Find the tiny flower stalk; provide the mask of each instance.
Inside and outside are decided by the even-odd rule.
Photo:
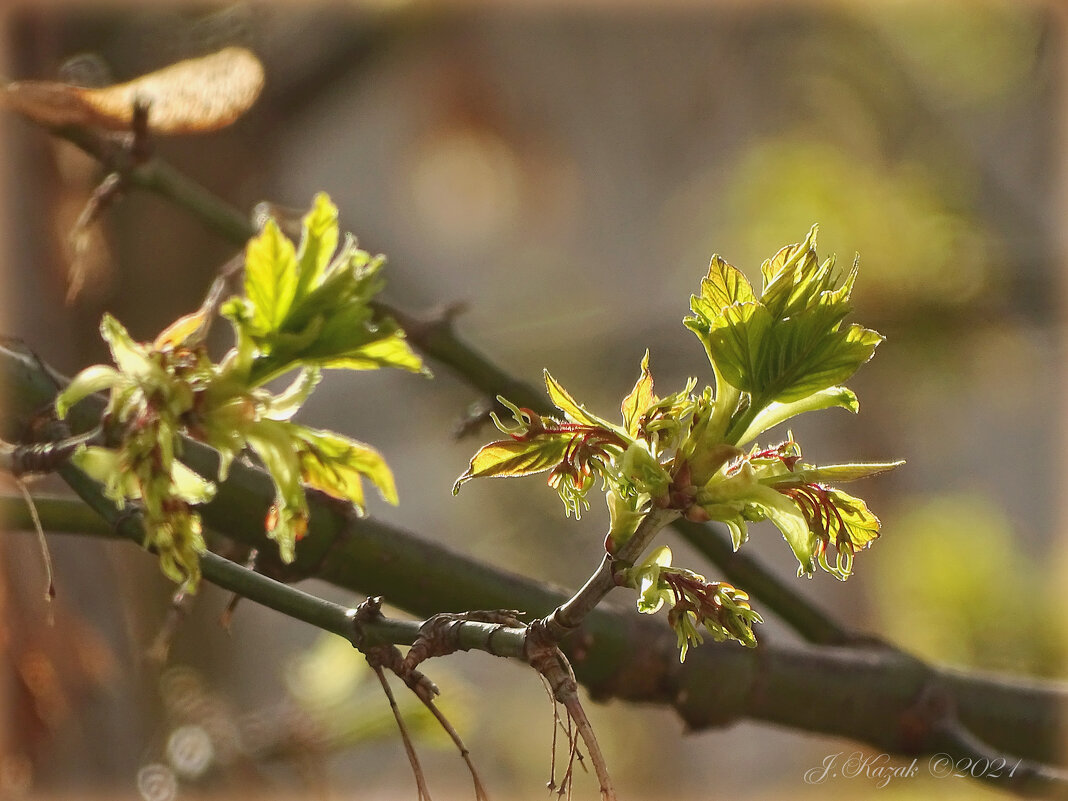
[[[162,572],[191,591],[199,580],[199,558],[205,547],[197,506],[210,500],[237,455],[253,453],[271,476],[277,493],[264,521],[267,534],[277,542],[282,560],[294,560],[296,544],[306,533],[309,514],[305,491],[310,486],[364,509],[363,479],[371,482],[388,503],[398,502],[392,474],[381,455],[368,445],[340,435],[303,426],[291,421],[319,383],[322,369],[373,369],[391,367],[420,372],[423,366],[393,322],[372,320],[370,302],[382,284],[378,274],[384,261],[357,249],[351,237],[338,249],[337,208],[321,193],[303,220],[301,240],[295,247],[271,220],[247,245],[243,292],[222,304],[221,313],[233,328],[235,344],[217,363],[210,358],[204,340],[215,310],[212,303],[168,326],[152,343],[136,342],[117,320],[106,314],[100,329],[111,350],[114,366],[96,365],[83,370],[55,400],[56,414],[62,419],[73,405],[93,392],[110,391],[102,423],[110,447],[83,447],[74,456],[75,464],[105,485],[108,497],[119,506],[132,501],[144,507],[146,545],[158,551]],[[183,437],[197,439],[220,453],[219,473],[211,479],[198,475],[180,462]],[[264,387],[270,380],[294,372],[291,386],[276,394]]]
[[[638,611],[647,614],[654,614],[666,605],[669,609],[669,622],[677,634],[680,651],[680,660],[684,660],[689,648],[704,641],[697,626],[703,626],[717,643],[730,639],[749,647],[755,647],[757,643],[753,628],[754,624],[763,622],[762,618],[749,604],[749,598],[746,593],[724,582],[710,582],[703,576],[688,570],[671,566],[672,553],[666,545],[656,549],[640,564],[625,571],[623,582],[639,591]]]
[[[651,613],[666,605],[683,654],[700,639],[701,624],[716,640],[731,639],[748,646],[756,643],[751,626],[760,620],[743,591],[670,565],[670,553],[660,548],[636,567],[631,566],[672,513],[697,521],[719,521],[729,529],[736,550],[748,539],[748,523],[768,520],[781,532],[798,561],[800,575],[812,575],[817,567],[843,581],[851,575],[855,555],[879,537],[879,522],[863,501],[834,486],[894,468],[901,462],[820,466],[807,463],[792,436],[774,447],[755,444],[767,431],[803,413],[838,407],[857,414],[858,397],[842,383],[871,358],[883,336],[846,319],[859,265],[840,273],[832,257],[820,262],[816,253],[816,227],[802,242],[784,248],[762,265],[759,292],[739,270],[715,255],[683,322],[698,337],[709,360],[715,384],[696,393],[697,379],[662,399],[654,393],[648,352],[642,360],[638,379],[621,404],[622,423],[609,422],[578,404],[547,371],[546,390],[561,416],[543,417],[498,398],[514,417],[515,427],[493,420],[508,437],[480,448],[454,486],[454,493],[471,478],[548,473],[548,484],[560,495],[568,516],[588,507],[587,493],[600,481],[611,516],[604,548],[617,562],[616,580],[639,591],[639,610]],[[654,509],[658,526],[647,525]]]

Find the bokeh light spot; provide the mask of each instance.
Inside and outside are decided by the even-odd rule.
[[[515,222],[520,206],[521,169],[514,151],[501,137],[491,132],[472,128],[448,128],[437,132],[422,141],[413,155],[410,183],[417,219],[442,245],[459,250],[487,245],[507,230]]]

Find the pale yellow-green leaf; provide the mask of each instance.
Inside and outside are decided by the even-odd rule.
[[[299,267],[299,275],[296,293],[296,298],[301,298],[311,289],[318,285],[337,247],[339,239],[338,210],[326,193],[319,192],[314,198],[312,207],[302,220],[302,235],[296,256]]]
[[[625,429],[630,436],[634,437],[638,434],[643,414],[651,407],[657,403],[658,399],[653,390],[653,380],[649,367],[649,352],[647,349],[641,363],[641,373],[630,393],[624,398],[621,404],[621,410]]]
[[[297,284],[297,261],[293,244],[281,231],[277,223],[269,218],[260,234],[249,241],[246,249],[245,272],[245,293],[254,308],[251,324],[256,335],[264,335],[276,331],[288,313],[295,296]]]
[[[575,401],[547,370],[544,370],[544,378],[547,391],[551,400],[556,407],[562,411],[573,421],[580,424],[615,429],[619,427],[589,412],[582,406]]]
[[[503,440],[484,445],[472,458],[468,469],[455,483],[453,489],[454,494],[458,492],[461,485],[471,479],[481,477],[495,477],[524,476],[546,471],[556,466],[562,459],[570,443],[570,437],[552,436],[540,436],[521,441],[515,440]]]
[[[765,431],[802,413],[836,407],[844,408],[855,414],[860,409],[856,395],[850,390],[841,386],[832,386],[816,392],[800,400],[788,403],[773,402],[767,405],[753,420],[737,441],[738,446],[744,446]]]
[[[305,484],[335,497],[350,501],[360,509],[365,505],[361,479],[366,478],[376,486],[384,500],[395,505],[398,501],[397,491],[392,473],[382,455],[371,446],[331,432],[303,427],[294,427],[306,446],[299,453],[303,480]]]
[[[204,478],[178,460],[173,460],[170,473],[172,484],[172,489],[174,496],[190,504],[201,504],[210,502],[215,497],[216,487],[214,483]]]
[[[123,380],[122,374],[114,368],[106,365],[93,365],[81,371],[56,398],[55,403],[56,414],[59,419],[65,419],[70,408],[89,395],[111,388]]]

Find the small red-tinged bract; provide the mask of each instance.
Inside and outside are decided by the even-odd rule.
[[[101,88],[87,88],[61,82],[29,80],[12,82],[0,89],[0,103],[39,124],[51,127],[77,126],[117,131],[130,130],[134,123],[134,111],[137,106],[147,107],[148,127],[154,134],[190,134],[214,131],[232,124],[254,104],[264,85],[264,67],[251,51],[238,47],[228,47],[212,54],[179,62],[123,83]]]

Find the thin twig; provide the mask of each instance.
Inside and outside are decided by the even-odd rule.
[[[15,478],[15,483],[22,495],[29,510],[35,529],[46,575],[46,583],[44,595],[47,612],[47,621],[49,625],[54,625],[54,602],[56,594],[53,564],[50,552],[38,512],[32,497],[22,478]]]
[[[378,679],[387,698],[395,719],[417,784],[418,795],[419,801],[432,801],[418,757],[395,699],[381,665],[374,663],[368,655],[368,660]]]
[[[162,667],[167,662],[174,638],[181,623],[187,615],[193,597],[179,588],[172,595],[166,616],[152,643],[145,652],[146,658],[156,665]]]
[[[488,801],[488,795],[483,785],[479,774],[471,758],[470,752],[456,730],[432,700],[420,698],[442,727],[453,741],[467,766],[473,781],[475,791],[476,801]]]
[[[565,708],[569,722],[569,739],[571,743],[568,766],[561,789],[567,786],[569,793],[578,739],[570,732],[571,723],[576,727],[577,735],[585,744],[598,779],[602,801],[614,801],[616,795],[607,764],[593,728],[585,712],[578,694],[578,683],[570,663],[561,651],[543,621],[539,620],[531,624],[526,642],[528,662],[546,681],[552,689],[553,698]]]
[[[543,686],[547,693],[552,707],[553,719],[551,746],[550,775],[550,779],[547,783],[547,788],[551,791],[556,790],[556,758],[558,743],[558,730],[561,724],[558,712],[557,702],[548,681],[544,675],[538,674],[542,681]]]
[[[606,555],[598,568],[582,588],[544,619],[546,632],[556,643],[580,625],[585,618],[616,585],[615,574],[618,566],[630,567],[662,529],[679,516],[678,510],[662,509],[653,509],[642,520],[633,534],[615,555]]]
[[[568,745],[568,757],[565,772],[558,791],[558,796],[565,796],[570,801],[572,794],[574,779],[574,768],[578,746],[578,738],[573,730],[573,720],[569,713],[565,716],[566,724],[566,734]]]

